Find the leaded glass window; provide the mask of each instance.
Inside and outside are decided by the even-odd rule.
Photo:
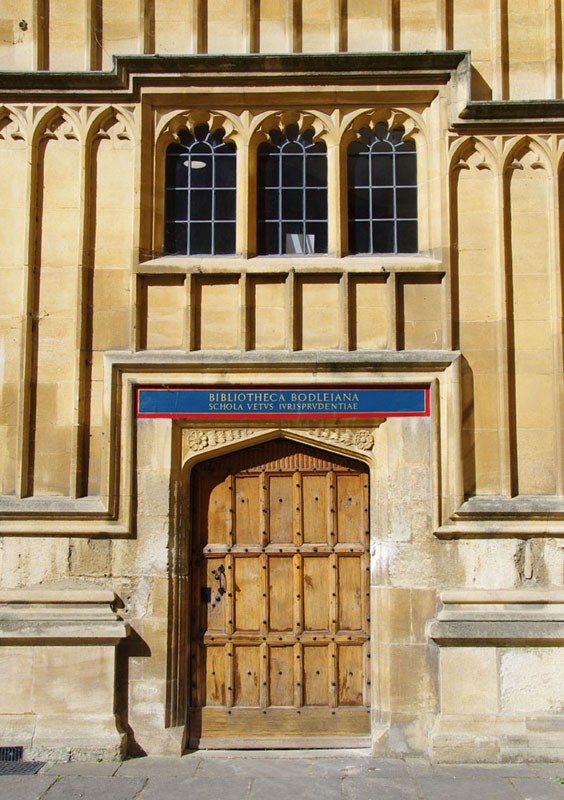
[[[278,130],[270,130],[270,142],[261,144],[258,150],[257,221],[258,253],[277,255],[326,253],[328,217],[327,204],[327,159],[325,143],[313,142],[314,130],[310,129],[300,133],[298,125],[290,124],[283,133]]]
[[[165,252],[173,254],[208,255],[235,254],[236,175],[236,154],[234,145],[223,141],[224,131],[220,129],[212,133],[207,125],[197,125],[193,133],[187,130],[180,131],[177,142],[170,144],[166,152],[165,199]]]
[[[401,126],[388,130],[387,125],[380,123],[372,130],[365,128],[360,131],[360,139],[350,144],[348,150],[348,195],[349,251],[356,254],[393,254],[418,252],[417,217],[417,170],[415,141],[403,139],[404,130]]]

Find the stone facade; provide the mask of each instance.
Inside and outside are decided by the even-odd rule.
[[[9,685],[0,702],[0,744],[25,746],[27,755],[66,758],[121,758],[126,751],[178,755],[185,746],[189,688],[190,472],[205,459],[280,437],[358,460],[369,469],[371,566],[371,747],[380,754],[425,754],[438,761],[560,760],[564,755],[562,660],[564,593],[562,242],[564,137],[562,20],[560,3],[537,0],[456,0],[300,1],[112,0],[99,5],[67,0],[4,1],[0,6],[0,359],[0,654]],[[135,417],[134,394],[142,386],[256,387],[429,386],[430,416],[373,418],[195,420]],[[165,156],[168,146],[203,123],[236,147],[236,246],[229,256],[169,255],[164,248]],[[327,148],[327,255],[257,255],[257,150],[272,129],[283,132],[291,124]],[[347,146],[382,123],[416,144],[418,252],[366,255],[350,253],[347,203]]]

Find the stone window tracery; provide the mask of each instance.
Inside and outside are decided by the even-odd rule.
[[[264,255],[301,254],[322,254],[327,252],[328,207],[327,202],[327,152],[325,143],[314,141],[314,130],[310,128],[301,133],[295,123],[286,126],[283,133],[277,129],[270,131],[270,142],[263,143],[258,147],[257,214],[257,252]]]
[[[225,131],[221,128],[211,132],[207,124],[196,125],[193,133],[186,129],[179,131],[177,140],[169,145],[166,152],[165,195],[165,252],[172,254],[205,255],[225,255],[235,253],[236,218],[236,152],[234,144],[223,142]]]
[[[262,113],[253,118],[215,111],[186,115],[167,124],[156,174],[158,191],[155,232],[161,254],[203,256],[236,255],[251,256],[316,255],[396,255],[418,253],[426,246],[426,230],[418,222],[418,152],[411,122],[402,115],[383,121],[381,113],[362,113],[352,124],[347,119],[338,127],[330,116],[312,112],[303,115]],[[421,202],[425,208],[426,185],[423,181]]]
[[[417,220],[417,171],[415,142],[411,139],[404,140],[404,128],[400,126],[389,129],[385,123],[378,123],[373,129],[366,127],[359,130],[359,138],[350,144],[347,151],[348,173],[348,205],[349,249],[352,254],[386,254],[415,253],[418,249]]]

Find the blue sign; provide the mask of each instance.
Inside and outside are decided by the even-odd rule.
[[[314,416],[318,417],[429,416],[429,388],[416,386],[402,387],[374,387],[368,388],[352,387],[290,387],[279,388],[264,387],[160,388],[139,388],[137,394],[137,416],[141,418],[167,417],[175,418],[292,417]]]

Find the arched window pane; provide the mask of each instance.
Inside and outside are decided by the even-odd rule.
[[[223,143],[223,131],[210,132],[207,125],[199,125],[193,134],[188,131],[180,131],[179,142],[169,145],[166,156],[165,179],[165,252],[170,253],[200,255],[233,254],[235,250],[236,172],[236,156],[234,144]]]
[[[288,125],[283,136],[276,129],[270,132],[270,143],[262,144],[258,150],[257,220],[258,224],[257,249],[260,254],[311,253],[327,253],[327,167],[326,148],[324,144],[313,141],[314,131],[310,130],[300,134],[297,125]]]
[[[348,182],[349,251],[353,253],[408,253],[417,252],[417,168],[415,142],[403,140],[404,128],[398,127],[390,131],[385,124],[379,123],[373,132],[366,127],[359,132],[359,140],[350,144],[347,152]]]

